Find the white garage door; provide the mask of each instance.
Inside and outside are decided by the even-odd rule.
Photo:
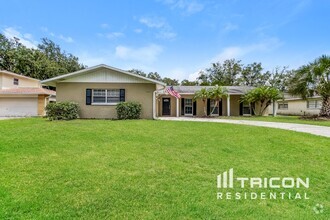
[[[36,98],[32,98],[28,97],[30,98],[0,98],[0,117],[17,116],[37,116],[38,103],[38,99]]]

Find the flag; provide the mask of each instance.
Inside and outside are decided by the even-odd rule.
[[[171,86],[165,90],[171,95],[172,96],[173,96],[177,98],[181,98],[180,94],[174,90],[173,86]]]

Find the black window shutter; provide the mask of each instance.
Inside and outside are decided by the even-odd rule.
[[[251,104],[251,114],[254,115],[255,115],[255,112],[253,110],[254,107],[255,110],[255,102],[254,102],[252,103]],[[253,108],[252,108],[252,107],[253,107]]]
[[[92,101],[92,89],[86,89],[86,105],[91,105]]]
[[[222,100],[220,100],[219,103],[219,116],[222,116]]]
[[[243,102],[240,102],[240,108],[239,109],[240,115],[243,115]]]
[[[125,89],[120,89],[120,102],[125,102]]]
[[[181,98],[181,115],[184,115],[184,98]]]
[[[210,103],[210,99],[207,99],[207,115],[210,115],[210,106],[211,108]]]
[[[193,115],[196,115],[197,105],[195,100],[193,103]]]

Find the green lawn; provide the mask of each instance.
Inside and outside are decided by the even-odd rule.
[[[258,121],[277,122],[294,123],[303,124],[307,124],[325,126],[330,126],[330,120],[324,120],[318,119],[320,120],[306,119],[301,119],[300,116],[283,116],[279,115],[275,117],[271,116],[254,116],[248,117],[250,116],[244,116],[238,117],[232,116],[228,117],[224,116],[218,117],[221,118],[225,119],[242,120],[253,120]]]
[[[0,219],[70,219],[74,218],[93,219],[258,219],[329,219],[330,168],[330,139],[307,134],[267,128],[217,123],[179,122],[145,120],[129,121],[89,120],[61,121],[50,122],[43,119],[33,119],[0,120]],[[216,175],[234,167],[235,176],[260,177],[310,177],[310,189],[276,189],[275,192],[307,192],[310,200],[291,200],[287,199],[279,200],[243,200],[217,200],[217,191],[226,192],[226,189],[216,189]],[[317,215],[312,209],[317,204],[322,204],[325,208],[323,213]],[[269,192],[269,189],[245,189],[249,192]]]

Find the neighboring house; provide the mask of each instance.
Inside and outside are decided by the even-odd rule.
[[[0,117],[31,116],[41,116],[45,115],[45,107],[49,101],[49,99],[54,99],[56,92],[46,89],[42,88],[41,84],[39,80],[21,75],[14,73],[8,71],[0,70]]]
[[[116,106],[119,102],[128,101],[134,101],[142,104],[142,118],[151,118],[155,117],[156,102],[156,98],[155,98],[157,90],[164,89],[165,84],[161,82],[132,73],[127,72],[116,68],[101,64],[101,65],[96,66],[56,77],[42,81],[42,83],[48,85],[56,87],[57,92],[56,97],[56,101],[72,101],[78,103],[80,107],[80,118],[117,118]]]
[[[318,115],[320,111],[322,104],[322,97],[320,96],[316,96],[310,97],[306,99],[302,99],[302,98],[297,96],[293,96],[289,94],[284,94],[284,99],[282,100],[278,100],[276,104],[275,105],[276,113],[280,115]],[[273,106],[269,107],[271,115],[272,113]]]
[[[212,86],[173,86],[173,89],[181,95],[181,99],[176,99],[175,97],[171,96],[164,91],[159,93],[158,99],[157,112],[159,116],[204,116],[204,105],[202,100],[195,100],[193,99],[195,92],[200,90],[203,88],[209,89],[214,87]],[[218,107],[215,107],[216,100],[208,99],[206,104],[207,108],[207,115],[212,116],[236,116],[245,115],[247,116],[254,115],[250,104],[240,102],[241,96],[252,89],[254,87],[238,86],[225,86],[228,96],[222,98]]]

